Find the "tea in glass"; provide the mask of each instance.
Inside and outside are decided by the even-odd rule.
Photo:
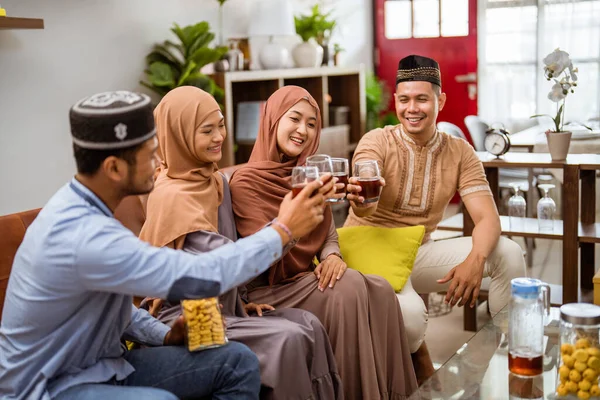
[[[360,196],[364,197],[364,203],[371,203],[379,201],[381,189],[381,178],[377,161],[373,160],[368,160],[355,163],[354,168],[354,176],[358,178],[358,183],[361,188]]]
[[[296,197],[308,183],[317,180],[319,175],[317,167],[307,166],[298,166],[293,168],[292,173],[292,191],[293,197]]]
[[[343,183],[345,187],[336,189],[336,194],[346,193],[346,187],[348,183],[349,168],[349,164],[347,159],[343,158],[332,158],[333,176],[337,178],[339,183]],[[337,201],[344,201],[344,199],[340,199]]]

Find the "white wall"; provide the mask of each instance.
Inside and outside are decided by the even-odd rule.
[[[218,4],[216,0],[126,0],[54,0],[50,1],[28,0],[1,0],[0,4],[12,16],[44,18],[45,30],[0,30],[0,215],[43,206],[50,196],[74,174],[75,168],[71,150],[68,116],[69,107],[79,99],[99,91],[119,89],[143,90],[137,82],[143,77],[144,57],[154,43],[170,38],[170,28],[173,22],[184,25],[206,20],[216,27]],[[364,62],[369,69],[372,63],[372,22],[371,0],[324,0],[326,9],[333,7],[341,27],[332,39],[346,49],[342,60],[347,66]],[[247,14],[254,0],[230,0],[225,5],[225,21],[235,21],[236,27],[247,22]],[[317,0],[293,0],[295,12],[305,12]],[[300,39],[283,41],[291,46]],[[257,39],[250,43],[260,45]]]

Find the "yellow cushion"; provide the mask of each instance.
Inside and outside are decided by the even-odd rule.
[[[389,282],[396,292],[401,291],[411,273],[415,259],[425,233],[425,227],[421,225],[412,227],[394,228],[387,228],[366,226],[348,227],[337,229],[342,256],[348,267],[356,270],[364,274],[373,274],[381,276]]]

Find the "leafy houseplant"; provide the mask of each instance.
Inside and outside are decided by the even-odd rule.
[[[329,39],[333,30],[336,25],[336,20],[330,19],[331,12],[323,14],[320,9],[320,5],[316,4],[311,8],[311,14],[307,15],[303,15],[294,17],[297,35],[298,33],[304,42],[308,42],[311,38],[315,38],[318,44],[325,45]]]
[[[394,113],[388,113],[381,117],[382,112],[385,111],[389,102],[391,95],[384,81],[381,80],[372,73],[368,73],[366,76],[366,91],[365,89],[366,99],[367,125],[367,130],[371,130],[386,125],[395,125],[398,123]]]
[[[146,68],[145,72],[147,81],[140,81],[142,85],[157,93],[162,97],[171,90],[177,87],[186,85],[195,86],[213,95],[218,102],[222,102],[224,95],[223,90],[217,86],[213,80],[200,72],[201,68],[220,59],[227,50],[225,46],[212,48],[208,46],[214,40],[214,34],[210,32],[209,23],[201,22],[195,25],[191,25],[181,28],[176,22],[171,30],[179,40],[179,44],[168,40],[160,44],[156,44],[146,58]]]
[[[564,160],[568,152],[572,132],[564,132],[565,108],[566,98],[569,93],[574,93],[574,89],[577,85],[577,75],[578,69],[574,67],[568,53],[557,48],[543,59],[544,67],[544,75],[548,81],[554,80],[554,83],[548,95],[548,99],[556,103],[556,107],[557,111],[555,116],[544,114],[533,115],[531,118],[542,117],[547,117],[552,119],[554,125],[553,129],[548,129],[546,132],[549,150],[553,160]]]

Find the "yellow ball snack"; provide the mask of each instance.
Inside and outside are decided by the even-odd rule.
[[[559,376],[562,378],[567,378],[569,377],[570,369],[565,365],[564,365],[560,367],[558,373],[559,371]]]
[[[580,390],[585,391],[589,391],[591,387],[592,386],[590,382],[586,380],[583,380],[579,382],[578,386]]]
[[[184,300],[181,302],[183,315],[186,323],[187,345],[189,351],[195,351],[220,346],[227,343],[222,317],[217,298],[207,298],[209,299],[191,300]]]
[[[586,350],[584,349],[577,349],[573,354],[573,358],[577,361],[581,362],[585,362],[588,360],[589,356]]]
[[[573,345],[572,345],[568,343],[565,343],[561,345],[561,353],[564,355],[570,355],[572,354],[574,350]]]
[[[587,350],[589,356],[593,356],[599,358],[600,358],[600,349],[599,349],[596,347],[591,347],[586,349],[586,352]]]
[[[582,375],[584,379],[590,382],[594,382],[597,378],[597,373],[592,369],[590,368],[586,368],[588,369],[584,370]]]
[[[597,371],[599,371],[600,369],[600,358],[593,356],[592,358],[591,356],[587,362],[587,365]]]
[[[564,384],[560,384],[557,389],[557,393],[561,396],[567,396],[569,392]]]
[[[591,393],[584,391],[581,390],[577,392],[577,396],[579,399],[586,400],[591,398],[590,394]]]
[[[571,381],[565,383],[565,386],[568,392],[572,393],[576,393],[579,389],[578,383]]]
[[[596,384],[597,385],[592,385],[590,389],[590,394],[593,396],[600,396],[600,387]]]
[[[570,381],[577,383],[580,381],[581,381],[581,376],[580,372],[574,369],[570,371],[569,376]]]
[[[585,371],[588,367],[586,363],[577,361],[574,365],[574,369],[575,369],[580,372],[581,372]]]

